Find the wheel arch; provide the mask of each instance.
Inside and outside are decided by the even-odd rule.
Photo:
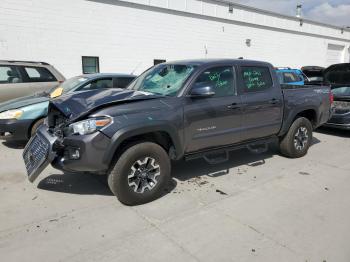
[[[288,114],[286,114],[284,118],[285,120],[282,126],[279,136],[282,137],[287,133],[291,126],[297,118],[302,117],[304,117],[308,119],[311,123],[314,129],[315,128],[316,128],[318,124],[318,110],[312,107],[307,107],[297,110],[290,111]]]
[[[44,115],[40,115],[42,116],[39,116],[32,120],[32,121],[28,128],[27,133],[27,137],[29,138],[31,137],[31,133],[32,129],[37,122],[41,120],[43,120],[47,117]]]
[[[109,166],[118,156],[118,151],[122,151],[127,145],[136,143],[139,141],[146,141],[153,142],[162,146],[168,153],[173,150],[172,154],[174,154],[174,159],[180,159],[183,154],[183,149],[179,132],[176,128],[168,126],[161,125],[145,126],[141,126],[135,127],[135,126],[126,128],[119,130],[115,133],[111,139],[111,143],[108,149],[108,155],[107,153],[104,160]]]
[[[314,128],[317,126],[317,121],[318,123],[317,116],[317,111],[314,109],[307,109],[302,111],[297,114],[296,115],[293,120],[292,123],[298,118],[301,117],[303,117],[309,120]]]

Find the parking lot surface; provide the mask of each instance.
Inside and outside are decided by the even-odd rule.
[[[123,206],[111,193],[106,185],[105,177],[83,174],[64,174],[50,167],[32,184],[28,182],[21,157],[22,147],[16,144],[0,143],[0,261],[163,261],[325,261],[350,262],[350,157],[350,132],[323,130],[314,134],[314,143],[306,157],[299,159],[289,159],[279,156],[274,147],[266,153],[257,155],[241,150],[232,153],[229,162],[211,166],[201,160],[173,163],[173,179],[161,199],[145,205],[134,207]]]

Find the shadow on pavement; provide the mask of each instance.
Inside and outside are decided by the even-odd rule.
[[[97,175],[85,173],[65,173],[63,174],[57,174],[51,175],[41,180],[37,186],[39,189],[56,192],[73,194],[90,195],[95,195],[114,196],[110,190],[107,183],[107,176],[103,175]],[[173,178],[169,183],[169,184],[164,190],[163,196],[171,192],[177,185],[176,181]]]
[[[277,143],[275,144],[271,144],[268,151],[264,153],[258,154],[251,153],[247,149],[243,149],[231,152],[229,160],[223,163],[212,165],[208,164],[204,159],[200,159],[189,161],[176,161],[172,163],[172,175],[173,177],[164,191],[163,196],[169,193],[176,188],[177,184],[176,180],[185,181],[198,177],[204,176],[217,177],[229,174],[229,169],[246,165],[252,167],[258,167],[265,164],[265,160],[279,154],[279,151]],[[62,174],[56,174],[48,176],[39,182],[38,187],[39,189],[64,193],[88,195],[98,195],[113,196],[113,193],[109,189],[107,182],[107,176],[95,175],[87,173],[66,173]],[[322,142],[314,137],[313,141],[313,145]]]
[[[37,186],[39,189],[57,192],[67,193],[74,194],[99,195],[103,195],[112,196],[113,194],[108,188],[105,176],[100,176],[88,174],[80,173],[66,173],[62,174],[57,174],[51,175],[41,180]]]
[[[2,144],[7,147],[11,149],[24,149],[25,146],[27,142],[25,141],[3,141]]]
[[[350,130],[344,130],[332,128],[326,127],[321,127],[316,130],[316,132],[328,135],[337,136],[346,138],[350,138]]]
[[[230,156],[229,161],[222,163],[213,165],[209,164],[203,159],[198,159],[186,162],[186,161],[173,162],[173,166],[172,175],[181,181],[185,181],[197,177],[204,176],[217,177],[222,176],[228,174],[230,169],[243,165],[247,165],[253,167],[257,167],[265,164],[265,160],[271,158],[273,155],[278,154],[278,150],[275,145],[271,145],[269,151],[259,154],[255,154],[250,152],[246,149],[239,150],[230,152]]]

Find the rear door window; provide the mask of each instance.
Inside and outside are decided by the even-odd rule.
[[[24,70],[27,76],[28,80],[28,81],[25,82],[53,82],[57,81],[57,80],[49,70],[43,67],[24,67]]]
[[[133,77],[119,77],[114,79],[114,87],[117,88],[125,89],[134,79]]]
[[[79,90],[93,90],[100,89],[111,88],[113,87],[113,83],[112,78],[103,78],[105,79],[100,79],[94,80],[88,83]]]
[[[16,66],[0,65],[0,84],[5,84],[18,83],[22,83],[23,81],[21,76]]]
[[[242,75],[244,92],[253,92],[262,91],[270,88],[274,85],[273,84],[269,68],[261,66],[262,67],[252,66],[245,66],[241,68],[241,73]]]

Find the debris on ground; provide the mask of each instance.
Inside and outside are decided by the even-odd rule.
[[[218,189],[216,189],[216,192],[221,194],[222,195],[228,195],[228,194]]]
[[[300,175],[312,175],[310,173],[306,172],[299,172]]]
[[[192,178],[187,181],[189,183],[187,184],[193,183],[200,187],[209,183],[209,182],[205,180],[201,177],[194,177],[196,178]]]

